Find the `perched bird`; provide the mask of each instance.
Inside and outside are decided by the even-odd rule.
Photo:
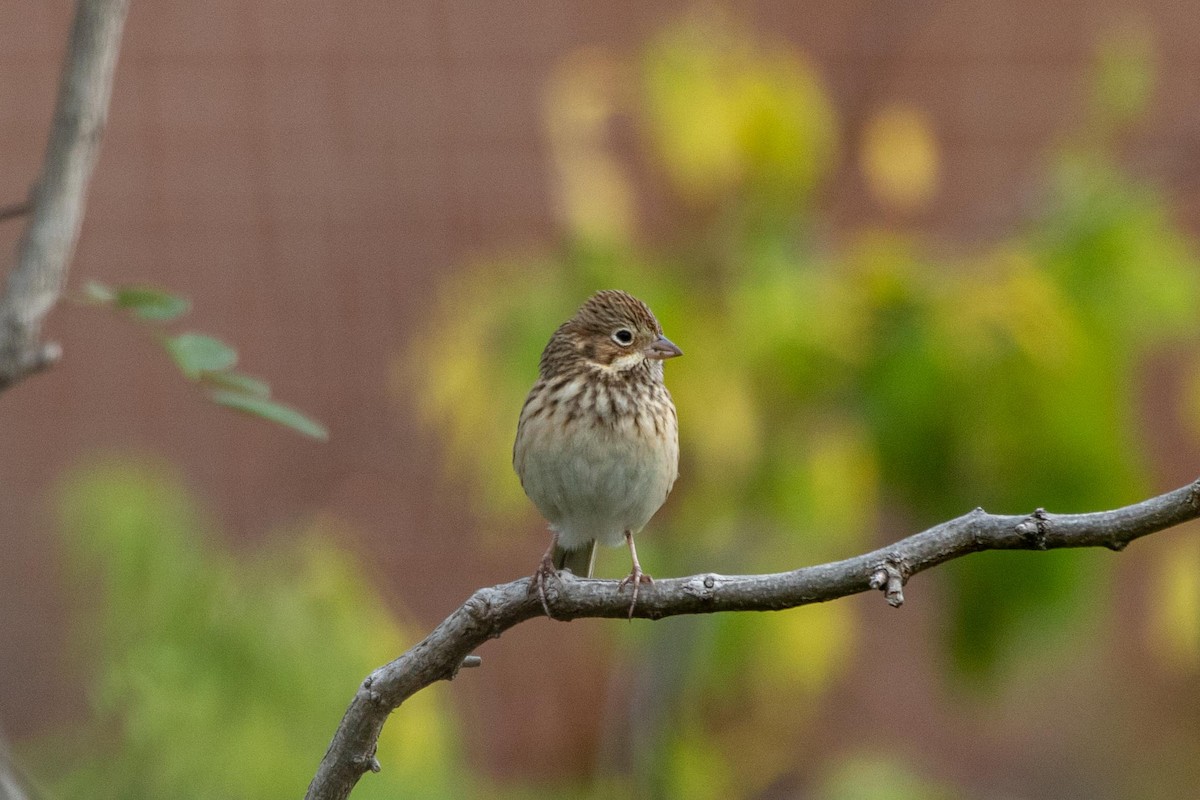
[[[513,455],[514,467],[528,496],[549,524],[553,538],[532,580],[547,615],[552,617],[546,598],[546,582],[564,567],[583,577],[591,577],[597,542],[614,547],[626,542],[632,559],[632,571],[617,587],[632,586],[631,618],[641,584],[653,582],[639,564],[633,538],[663,504],[678,475],[678,430],[676,410],[663,380],[663,361],[683,354],[664,334],[659,323],[645,303],[622,291],[606,290],[595,293],[555,332],[541,355],[539,375],[520,413]]]

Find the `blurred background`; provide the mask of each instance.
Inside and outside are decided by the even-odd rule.
[[[646,300],[687,355],[666,368],[682,426],[681,479],[638,543],[651,574],[771,571],[855,555],[976,507],[999,512],[1102,510],[1187,483],[1200,456],[1200,61],[1200,15],[1180,0],[1026,2],[483,3],[225,1],[133,4],[72,283],[149,284],[191,297],[191,326],[238,344],[243,368],[331,429],[325,445],[205,402],[135,322],[67,300],[50,322],[67,355],[57,368],[0,395],[0,724],[39,797],[299,797],[361,677],[421,637],[475,589],[532,573],[548,537],[508,465],[517,414],[548,335],[593,289],[621,287]],[[531,620],[483,648],[484,667],[421,693],[392,716],[379,747],[383,773],[364,777],[353,797],[549,797],[1108,799],[1193,797],[1200,765],[1200,541],[1191,525],[1137,542],[1128,552],[986,553],[917,576],[897,611],[876,594],[780,613],[643,622]],[[39,170],[72,9],[67,1],[0,3],[0,205],[22,201]],[[599,576],[625,575],[625,553],[601,553]],[[23,222],[0,223],[0,253],[13,253]]]

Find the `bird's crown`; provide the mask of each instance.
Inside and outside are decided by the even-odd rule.
[[[647,305],[626,292],[618,290],[603,290],[595,293],[555,333],[543,354],[542,371],[546,374],[561,374],[583,369],[616,375],[647,365],[647,359],[654,361],[671,356],[654,349],[659,342],[666,342],[661,326]]]
[[[650,309],[644,302],[621,290],[601,290],[593,294],[577,311],[573,318],[567,323],[577,330],[608,335],[617,327],[624,325],[638,328],[648,333],[662,335],[662,328]]]

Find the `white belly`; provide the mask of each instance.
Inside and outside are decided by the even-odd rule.
[[[661,437],[646,435],[631,424],[614,428],[592,425],[590,420],[564,426],[558,415],[523,420],[515,466],[528,495],[559,536],[561,547],[574,550],[594,540],[613,547],[624,542],[624,531],[639,532],[664,502],[677,475],[678,447],[675,417],[668,413],[669,421]]]

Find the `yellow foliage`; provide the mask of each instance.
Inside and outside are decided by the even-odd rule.
[[[791,702],[781,702],[783,697],[799,700],[805,695],[817,693],[827,685],[831,677],[844,667],[849,654],[849,638],[842,634],[855,628],[856,624],[851,605],[844,603],[828,603],[792,611],[764,614],[755,618],[756,634],[751,646],[750,663],[746,665],[746,674],[754,676],[751,686],[756,702],[764,713],[783,714],[793,718],[798,712]]]
[[[811,190],[830,165],[835,144],[833,113],[812,68],[784,47],[758,42],[727,18],[698,16],[655,41],[647,51],[642,72],[646,101],[644,112],[657,153],[680,194],[696,203],[710,203],[749,184],[761,192],[799,200]]]
[[[932,128],[926,115],[920,110],[908,105],[899,104],[884,107],[870,120],[864,131],[861,158],[861,168],[868,187],[880,203],[906,212],[918,210],[931,200],[937,188],[939,173],[939,154]]]
[[[942,289],[933,295],[931,324],[938,347],[939,358],[948,364],[973,365],[994,360],[1014,346],[1030,363],[1046,369],[1061,369],[1076,355],[1084,339],[1079,322],[1071,316],[1071,306],[1051,276],[1037,267],[1026,253],[1018,249],[1008,249],[991,254],[978,264],[955,275],[944,276]]]
[[[782,774],[796,766],[795,731],[805,727],[806,719],[817,707],[815,700],[848,661],[855,622],[852,610],[848,604],[825,604],[803,609],[756,616],[753,622],[754,630],[746,645],[745,661],[737,667],[743,679],[742,692],[734,697],[738,710],[714,735],[715,740],[723,742],[726,758],[736,765],[743,796],[754,796],[768,787]]]
[[[1193,672],[1200,668],[1200,580],[1195,565],[1200,562],[1200,542],[1193,538],[1172,539],[1170,548],[1164,550],[1157,566],[1155,578],[1151,585],[1154,593],[1150,605],[1149,636],[1153,650],[1169,665],[1181,671]]]
[[[881,753],[860,753],[843,755],[812,796],[814,800],[952,800],[965,796],[954,787],[926,778],[912,765],[898,757]]]
[[[477,483],[489,513],[512,513],[526,507],[519,483],[511,468],[511,446],[521,401],[536,375],[536,359],[524,365],[526,383],[523,388],[517,372],[498,362],[504,355],[500,336],[511,308],[495,301],[499,289],[513,280],[505,270],[497,270],[472,280],[457,281],[441,298],[410,348],[392,363],[388,392],[398,401],[414,401],[419,417],[442,434],[450,473],[465,478],[487,477]],[[510,409],[508,416],[497,416],[497,408]]]
[[[740,795],[735,788],[735,774],[741,774],[741,766],[736,771],[715,740],[693,727],[689,726],[680,731],[670,743],[665,764],[670,797],[691,798],[698,800],[723,800]]]
[[[817,430],[812,437],[807,465],[812,529],[822,532],[822,546],[832,551],[842,547],[852,547],[870,526],[877,508],[879,481],[875,452],[866,429],[848,417]]]
[[[609,150],[608,127],[620,107],[625,81],[619,64],[605,52],[596,48],[586,48],[569,55],[554,72],[547,84],[543,106],[545,124],[554,160],[555,186],[560,213],[567,227],[582,239],[617,242],[627,241],[634,233],[635,205],[627,169]]]
[[[447,686],[435,685],[422,690],[405,701],[398,713],[392,715],[380,736],[377,749],[378,758],[391,769],[400,771],[399,784],[414,787],[433,784],[436,777],[443,776],[447,769],[447,753],[453,753],[457,747],[458,735],[454,728],[454,718],[451,713]]]
[[[1182,422],[1196,439],[1200,439],[1200,361],[1195,361],[1191,364],[1182,393]]]
[[[716,347],[708,350],[702,340],[687,343],[695,362],[672,370],[669,381],[677,406],[680,419],[680,432],[689,462],[697,471],[696,479],[704,482],[741,480],[759,459],[762,451],[761,424],[748,377],[737,360],[721,357],[728,352],[728,347],[714,341],[708,342]],[[697,327],[691,335],[703,337],[702,331]],[[717,334],[722,326],[715,326]]]
[[[1136,120],[1144,111],[1153,94],[1155,44],[1153,27],[1146,15],[1132,14],[1105,32],[1100,40],[1092,77],[1092,96],[1093,110],[1100,128],[1124,125]]]

